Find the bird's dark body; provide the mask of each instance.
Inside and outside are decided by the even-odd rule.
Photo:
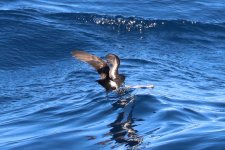
[[[118,69],[120,64],[120,60],[119,57],[114,54],[109,54],[106,56],[107,60],[107,61],[110,65],[110,68],[108,65],[105,61],[100,58],[96,56],[83,51],[74,51],[72,53],[74,57],[80,60],[88,63],[95,68],[98,73],[99,74],[100,74],[101,79],[97,80],[98,83],[106,89],[106,91],[116,90],[117,89],[123,84],[125,80],[125,76],[118,73]]]
[[[110,82],[111,81],[115,82],[118,86],[119,87],[124,83],[125,77],[124,75],[119,75],[119,77],[113,80],[114,79],[106,78],[98,80],[97,81],[98,83],[106,89],[106,91],[115,90],[118,88],[116,87],[111,85]]]

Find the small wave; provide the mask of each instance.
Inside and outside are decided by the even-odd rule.
[[[75,21],[75,23],[80,24],[93,24],[101,26],[110,27],[118,31],[126,31],[128,32],[133,31],[137,31],[141,33],[147,30],[155,29],[166,30],[181,30],[186,29],[187,32],[187,30],[191,30],[194,28],[206,30],[221,31],[225,32],[225,22],[215,23],[207,23],[199,21],[195,21],[182,19],[172,20],[167,19],[167,20],[147,18],[142,17],[115,15],[117,16],[109,15],[105,15],[93,13],[69,13],[65,12],[55,13],[45,11],[41,11],[34,9],[28,9],[5,10],[0,10],[0,17],[7,18],[11,17],[16,18],[25,19],[23,20],[30,19],[35,19],[45,21],[49,19],[53,19]]]
[[[9,18],[11,17],[19,19],[34,19],[35,17],[36,16],[40,16],[40,13],[37,11],[32,9],[28,9],[22,10],[18,9],[20,10],[1,10],[0,13],[1,20],[3,16],[3,18]]]
[[[182,19],[176,20],[167,20],[155,19],[139,17],[133,17],[135,16],[130,17],[126,17],[121,15],[113,16],[107,15],[103,15],[87,13],[56,13],[48,15],[55,18],[73,19],[76,23],[87,24],[94,24],[104,26],[109,26],[113,28],[113,29],[124,30],[129,32],[132,31],[137,31],[142,32],[149,29],[174,29],[178,30],[182,27],[186,27],[186,29],[190,29],[193,27],[208,29],[221,30],[225,31],[225,24],[224,22],[220,23],[207,23],[188,20],[180,20]]]

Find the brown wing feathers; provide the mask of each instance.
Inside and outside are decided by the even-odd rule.
[[[109,68],[106,62],[100,58],[96,56],[83,51],[73,51],[72,54],[74,57],[82,61],[86,62],[95,68],[97,71],[101,76],[101,78],[104,78],[108,76],[109,72]]]

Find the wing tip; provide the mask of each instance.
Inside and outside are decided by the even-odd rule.
[[[80,50],[73,50],[71,53],[71,55],[75,57],[80,54],[85,53],[84,51]]]

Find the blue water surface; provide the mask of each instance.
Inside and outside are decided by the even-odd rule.
[[[194,0],[190,1],[182,0],[178,1],[166,0],[161,2],[154,0],[147,1],[101,0],[74,1],[70,0],[16,0],[6,1],[0,0],[0,7],[0,141],[0,149],[3,150],[78,149],[117,149],[186,150],[224,150],[225,144],[225,26],[225,1]],[[109,53],[116,53],[121,59],[120,73],[126,75],[126,85],[144,85],[155,84],[155,89],[130,89],[121,95],[111,92],[107,97],[103,88],[94,81],[100,77],[89,65],[74,59],[71,55],[72,50],[84,50],[102,58]]]

